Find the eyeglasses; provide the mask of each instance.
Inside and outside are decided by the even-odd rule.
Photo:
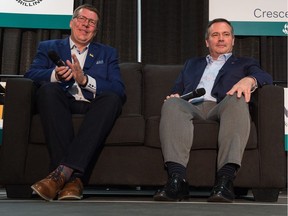
[[[88,19],[87,17],[80,15],[76,16],[78,17],[74,17],[76,18],[78,22],[82,23],[86,23],[87,19],[88,21],[88,25],[92,27],[96,27],[97,23],[97,21],[92,19]]]

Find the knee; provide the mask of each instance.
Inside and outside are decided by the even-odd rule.
[[[63,98],[65,98],[65,93],[57,83],[43,83],[38,89],[36,93],[36,100],[38,107],[38,109],[42,109],[51,105],[51,104],[55,104],[60,101],[63,101]]]
[[[224,98],[226,106],[226,107],[230,107],[231,109],[238,110],[248,110],[249,108],[248,109],[248,104],[245,100],[244,96],[242,96],[239,98],[238,98],[236,93],[232,95],[227,95],[225,99]]]
[[[239,98],[238,99],[237,93],[232,94],[234,95],[227,95],[224,99],[223,101],[225,101],[225,103],[230,104],[247,104],[243,95]]]
[[[106,93],[104,93],[96,97],[92,103],[99,103],[96,101],[101,101],[106,104],[107,107],[117,107],[121,108],[123,104],[121,99],[120,96],[119,97],[116,93],[108,92]]]
[[[60,87],[57,83],[53,83],[49,82],[47,83],[45,83],[40,86],[37,92],[37,94],[39,98],[44,97],[46,98],[48,96],[54,95],[55,93],[59,91]]]
[[[182,99],[176,98],[171,98],[167,100],[163,103],[162,107],[161,114],[162,115],[168,114],[166,115],[171,115],[175,112],[179,112],[179,110],[184,110],[179,108],[182,107],[183,107],[182,102],[183,102]]]

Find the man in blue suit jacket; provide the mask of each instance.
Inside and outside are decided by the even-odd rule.
[[[74,10],[73,16],[70,22],[71,36],[65,39],[40,42],[36,56],[25,76],[35,81],[39,87],[37,91],[37,106],[41,118],[51,160],[51,173],[45,178],[37,182],[31,186],[34,191],[46,200],[53,200],[58,196],[58,200],[69,199],[81,199],[83,192],[83,185],[81,179],[85,172],[94,155],[99,152],[121,111],[126,98],[124,85],[120,73],[117,54],[114,48],[98,43],[92,42],[98,27],[100,15],[97,9],[90,5],[83,5]],[[73,114],[86,114],[77,135],[74,134],[71,116]]]
[[[167,201],[181,200],[189,197],[189,186],[186,180],[186,167],[189,160],[190,152],[193,142],[194,132],[193,119],[207,119],[219,121],[220,125],[218,140],[218,152],[216,181],[208,201],[215,202],[232,202],[234,198],[233,182],[240,167],[245,147],[247,143],[250,132],[250,117],[248,103],[251,97],[251,93],[258,87],[272,83],[272,79],[270,75],[261,69],[257,61],[250,58],[238,58],[232,55],[232,49],[234,45],[234,31],[229,21],[220,18],[212,21],[208,24],[206,35],[206,44],[210,53],[207,57],[193,58],[186,62],[183,70],[179,75],[172,90],[171,95],[167,96],[162,108],[159,132],[162,150],[166,167],[168,172],[168,180],[166,185],[154,195],[154,200]],[[185,101],[179,96],[200,88],[204,88],[207,92],[202,96]]]

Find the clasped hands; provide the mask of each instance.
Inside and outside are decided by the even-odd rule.
[[[74,79],[80,86],[84,86],[87,82],[87,75],[86,77],[82,70],[79,62],[75,54],[72,54],[73,64],[70,60],[66,60],[66,66],[59,66],[61,67],[56,66],[55,71],[55,75],[57,80],[60,81],[68,81],[74,78]]]

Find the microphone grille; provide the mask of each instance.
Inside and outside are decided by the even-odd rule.
[[[53,50],[50,50],[48,53],[49,58],[55,63],[59,61],[60,59],[60,58],[57,53]]]
[[[196,89],[195,91],[198,97],[205,95],[206,91],[204,88],[198,88],[200,89]]]

